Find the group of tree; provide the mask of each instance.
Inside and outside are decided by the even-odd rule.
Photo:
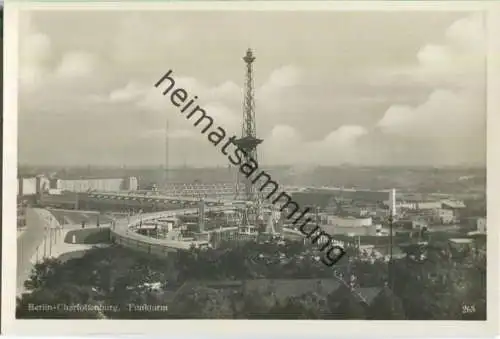
[[[237,245],[227,244],[217,249],[191,249],[166,259],[154,258],[116,246],[95,249],[78,258],[62,262],[53,259],[37,264],[25,285],[28,292],[18,299],[17,318],[201,318],[376,319],[485,319],[486,307],[486,258],[484,252],[474,252],[459,258],[453,257],[439,249],[427,249],[426,260],[415,260],[414,255],[394,261],[390,267],[384,261],[350,260],[342,266],[328,267],[313,259],[314,254],[301,243],[289,243],[281,246],[271,243],[260,244],[248,242]],[[203,285],[204,281],[249,281],[255,279],[305,279],[335,279],[345,281],[339,289],[328,293],[319,289],[278,298],[279,290],[252,292],[239,288],[214,288]],[[30,305],[80,304],[102,306],[116,305],[115,311],[105,308],[84,312],[66,312],[59,310],[39,312],[30,309]],[[128,304],[169,305],[169,310],[138,312],[129,309]],[[364,301],[357,291],[361,287],[378,287],[379,292],[372,300]],[[464,305],[474,306],[475,312],[463,314]],[[190,289],[178,288],[189,282],[199,282]],[[348,280],[354,276],[356,283],[351,287]]]

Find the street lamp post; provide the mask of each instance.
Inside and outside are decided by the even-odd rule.
[[[389,240],[390,247],[389,250],[389,262],[392,262],[393,256],[393,218],[391,214],[389,217],[389,233],[390,231]]]
[[[52,227],[50,227],[49,232],[50,241],[49,254],[50,258],[52,256],[52,252],[53,240],[53,232],[54,234]]]
[[[46,245],[47,235],[47,228],[45,225],[44,240],[44,254],[43,258],[45,259],[47,254],[47,245],[46,247],[47,243]]]
[[[389,223],[389,233],[390,231],[389,238],[389,260],[388,271],[389,285],[392,290],[393,286],[392,287],[393,280],[393,216],[391,212],[388,219]]]
[[[48,256],[50,257],[51,255],[52,241],[51,232],[52,234],[51,229],[51,227],[49,227],[48,231],[49,231],[48,235],[49,241]]]

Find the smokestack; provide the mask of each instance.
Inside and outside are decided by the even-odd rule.
[[[204,199],[201,199],[199,202],[198,215],[199,213],[199,232],[201,233],[205,231],[205,206]]]
[[[393,219],[396,215],[396,189],[391,189],[390,194],[389,205],[390,203],[390,214]]]

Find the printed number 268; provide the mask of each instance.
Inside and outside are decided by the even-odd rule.
[[[462,305],[462,313],[464,314],[475,313],[476,311],[475,305]]]

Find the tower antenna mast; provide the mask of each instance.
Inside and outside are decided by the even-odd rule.
[[[246,66],[244,98],[243,105],[242,135],[240,139],[236,140],[235,143],[238,147],[245,151],[245,161],[248,162],[254,161],[258,164],[257,147],[263,140],[256,137],[255,101],[254,94],[253,63],[256,59],[250,47],[243,58]],[[249,178],[244,177],[243,175],[239,174],[237,187],[243,186],[245,190],[245,199],[248,201],[256,201],[258,198],[254,186]]]

